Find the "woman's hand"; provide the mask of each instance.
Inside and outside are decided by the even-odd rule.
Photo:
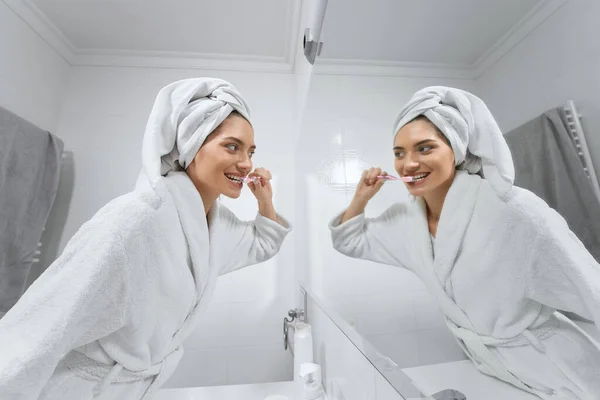
[[[382,171],[381,168],[375,167],[364,171],[355,192],[354,197],[357,200],[365,204],[373,198],[375,194],[379,191],[385,182],[385,179],[377,178],[377,176],[386,176],[387,172]]]
[[[385,176],[388,172],[382,172],[380,168],[371,168],[364,171],[358,185],[351,203],[342,217],[340,224],[354,217],[363,213],[367,204],[371,199],[381,188],[386,180],[376,177],[379,175]]]
[[[270,171],[263,168],[257,168],[247,176],[259,178],[248,183],[248,186],[260,205],[261,204],[268,204],[272,203],[272,189],[270,181],[272,178]]]
[[[279,223],[275,209],[272,200],[273,193],[270,181],[272,178],[271,172],[263,168],[257,168],[247,176],[259,178],[248,183],[248,186],[258,202],[259,213],[263,216]]]

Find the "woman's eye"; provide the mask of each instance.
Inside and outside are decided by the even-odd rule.
[[[419,148],[420,152],[427,152],[431,150],[433,148],[430,146],[423,146]]]
[[[254,155],[255,153],[255,152],[251,152],[249,156],[250,156],[251,159]]]
[[[235,144],[228,144],[230,145],[226,145],[225,147],[232,151],[236,151],[237,149],[237,145]]]
[[[398,152],[394,152],[394,156],[398,158],[400,158],[403,154],[404,153]]]

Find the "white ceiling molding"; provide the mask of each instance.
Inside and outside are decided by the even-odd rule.
[[[473,64],[475,71],[475,78],[478,78],[491,67],[520,42],[530,34],[540,25],[555,12],[565,4],[569,0],[542,0],[505,35],[485,54]]]
[[[74,56],[76,50],[74,46],[50,20],[30,0],[1,0],[36,33],[45,41],[68,63],[72,65]]]
[[[412,77],[437,78],[474,79],[476,72],[472,66],[435,63],[401,62],[385,61],[349,60],[341,59],[323,59],[317,58],[313,70],[314,74],[327,75],[358,75]]]
[[[73,65],[82,66],[142,67],[159,68],[201,69],[216,70],[247,71],[261,72],[292,73],[293,66],[286,58],[272,57],[225,55],[221,54],[165,52],[114,50],[84,50],[79,52],[74,56]]]
[[[21,18],[60,55],[70,64],[76,66],[150,67],[163,68],[204,69],[288,73],[293,73],[295,58],[295,47],[297,43],[301,5],[299,1],[290,1],[287,16],[287,24],[284,57],[249,56],[218,54],[151,51],[142,51],[82,49],[77,49],[31,0],[0,0],[7,4],[15,14]]]
[[[397,62],[389,61],[376,61],[317,58],[314,68],[314,74],[335,75],[361,75],[384,76],[444,78],[468,79],[475,80],[497,62],[516,45],[532,32],[551,15],[569,0],[542,0],[527,14],[488,51],[473,64],[457,65],[447,65],[436,63]],[[323,46],[327,46],[326,40]]]

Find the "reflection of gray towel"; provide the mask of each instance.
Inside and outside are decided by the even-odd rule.
[[[594,194],[592,186],[585,172],[566,127],[566,115],[562,109],[558,108],[549,111],[506,134],[506,139],[512,153],[516,171],[515,185],[528,189],[543,199],[564,217],[570,228],[584,244],[596,260],[600,261],[600,204]]]
[[[33,258],[57,190],[63,144],[60,139],[0,107],[0,315],[9,310],[21,296]]]

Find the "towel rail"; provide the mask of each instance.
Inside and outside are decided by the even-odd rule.
[[[596,174],[591,155],[580,120],[581,116],[577,110],[574,101],[569,100],[564,107],[564,110],[567,116],[567,121],[568,129],[585,172],[587,176],[590,180],[595,194],[600,203],[600,183]]]
[[[36,264],[40,262],[41,258],[41,255],[43,251],[43,244],[40,240],[37,245],[37,248],[32,257],[31,262],[32,264]],[[67,150],[63,150],[62,154],[61,155],[61,164],[62,162],[63,164],[67,157]],[[42,229],[42,232],[44,232],[46,228],[45,225]]]

